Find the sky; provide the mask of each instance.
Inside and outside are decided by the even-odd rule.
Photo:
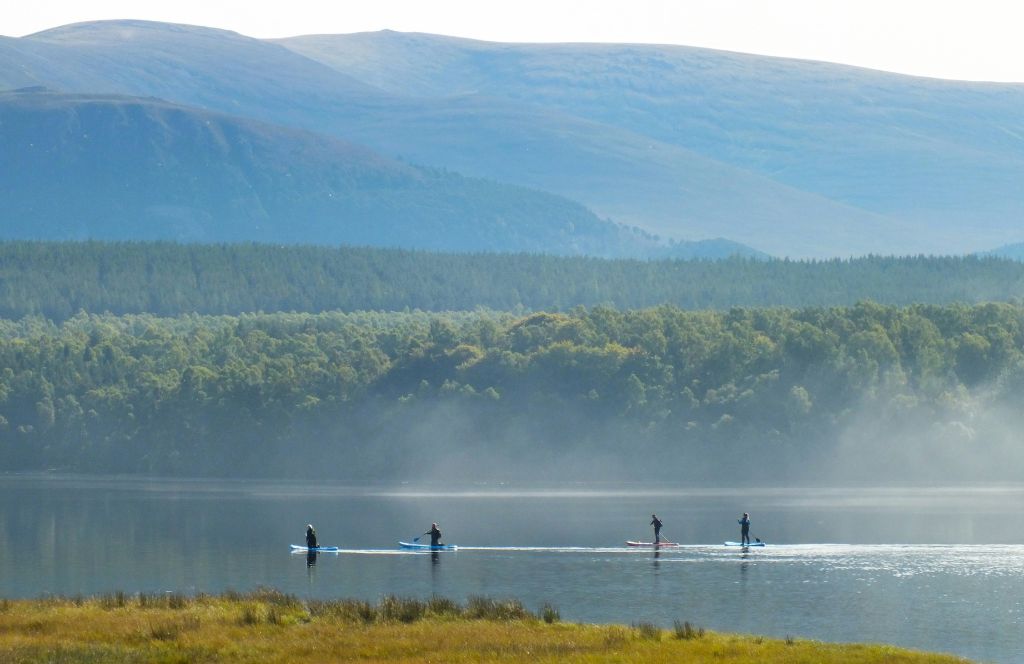
[[[565,0],[295,0],[160,0],[0,0],[0,35],[18,37],[59,25],[90,20],[133,18],[191,24],[227,29],[261,38],[327,33],[346,33],[384,29],[425,32],[497,41],[563,42],[570,41],[681,44],[752,53],[828,61],[915,75],[970,80],[1024,82],[1024,3],[1008,0],[594,0],[588,3]]]

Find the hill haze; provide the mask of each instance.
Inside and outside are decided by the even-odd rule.
[[[0,38],[0,87],[39,85],[74,92],[155,96],[178,103],[327,134],[364,145],[387,156],[563,195],[592,208],[597,214],[674,239],[727,237],[779,256],[817,257],[865,254],[964,253],[1020,241],[1019,221],[1024,211],[1024,116],[1024,86],[931,80],[836,65],[673,46],[602,44],[502,44],[427,35],[388,32],[259,40],[221,30],[137,21],[110,21],[66,26],[18,39]]]
[[[291,49],[386,91],[402,90],[428,98],[436,95],[467,94],[495,96],[570,114],[642,134],[830,200],[891,219],[893,224],[928,232],[918,243],[919,250],[953,252],[963,249],[956,243],[972,240],[963,231],[1000,238],[1013,231],[1024,210],[1024,194],[1019,186],[1024,170],[1024,85],[956,82],[899,75],[840,65],[676,46],[613,44],[501,44],[431,35],[382,32],[345,35],[299,37],[279,41]],[[974,237],[974,249],[985,245]]]
[[[153,99],[95,95],[67,95],[33,89],[0,94],[0,169],[9,174],[0,185],[0,204],[6,213],[2,237],[13,239],[185,240],[215,242],[257,241],[296,244],[353,244],[470,251],[518,251],[619,256],[721,255],[756,253],[729,242],[666,244],[651,236],[599,218],[579,204],[551,194],[408,165],[334,138],[198,110]]]

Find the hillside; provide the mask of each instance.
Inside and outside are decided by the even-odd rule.
[[[3,239],[187,240],[191,241],[377,245],[455,251],[516,251],[617,256],[724,255],[753,252],[743,247],[725,242],[667,245],[652,237],[599,218],[581,205],[551,194],[465,177],[446,171],[410,166],[336,139],[149,99],[104,95],[67,95],[33,89],[0,94],[0,170],[8,174],[0,185],[0,204],[4,211]]]
[[[1024,242],[1001,246],[986,252],[980,252],[981,255],[998,257],[1011,259],[1019,261],[1024,261]]]
[[[689,312],[669,306],[624,312],[601,306],[564,313],[427,312],[288,313],[229,316],[77,315],[57,326],[34,317],[0,323],[0,464],[8,472],[54,469],[102,473],[176,474],[185,476],[326,478],[339,482],[376,480],[583,481],[632,477],[694,484],[735,482],[737,461],[781,485],[796,476],[824,481],[1017,481],[1020,465],[1020,391],[1024,383],[1024,306],[1003,304],[893,307],[862,303],[847,308],[747,309]]]
[[[0,317],[15,319],[34,314],[60,322],[81,312],[148,313],[163,316],[190,314],[239,314],[247,312],[398,311],[409,309],[428,311],[473,310],[480,307],[506,311],[572,310],[576,307],[613,306],[620,309],[672,305],[690,309],[727,309],[738,306],[846,306],[865,300],[888,304],[1017,301],[1024,295],[1024,263],[993,257],[909,257],[801,262],[736,258],[725,260],[616,260],[524,254],[456,254],[394,249],[310,246],[71,242],[0,242]]]
[[[147,96],[332,135],[405,160],[564,195],[616,221],[676,239],[728,238],[779,256],[808,257],[923,253],[958,254],[1021,241],[1024,169],[1024,86],[915,78],[829,64],[729,53],[688,47],[591,44],[500,44],[396,32],[302,37],[267,42],[208,28],[133,21],[113,21],[66,26],[18,39],[0,38],[0,88],[39,85],[72,92]]]
[[[279,41],[291,49],[384,90],[410,92],[425,97],[465,94],[497,97],[572,115],[635,132],[811,193],[927,231],[913,250],[950,252],[982,248],[987,240],[1020,236],[1016,221],[1024,210],[1024,198],[1018,185],[1024,174],[1024,85],[970,83],[917,78],[824,63],[765,57],[678,46],[594,44],[507,44],[385,31],[365,34],[299,37]],[[971,231],[956,228],[970,219]]]

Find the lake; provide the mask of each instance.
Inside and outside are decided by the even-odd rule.
[[[0,558],[3,562],[0,596],[8,597],[89,594],[111,591],[196,593],[269,586],[306,598],[444,595],[460,601],[471,595],[520,598],[531,610],[551,602],[569,621],[672,624],[677,618],[714,630],[839,641],[882,642],[1000,662],[1024,662],[1024,486],[911,488],[692,489],[634,484],[539,487],[488,485],[448,488],[425,486],[345,486],[247,481],[177,481],[48,476],[0,476]],[[396,542],[425,532],[437,520],[447,541],[461,550],[436,554],[399,551]],[[340,554],[319,554],[312,565],[288,546],[302,543],[307,521],[316,525],[321,544],[344,547]],[[623,547],[625,539],[651,539],[650,513],[664,520],[663,535],[686,546],[656,551]],[[722,547],[722,541],[739,539],[738,516],[751,513],[752,533],[770,546],[746,551]]]

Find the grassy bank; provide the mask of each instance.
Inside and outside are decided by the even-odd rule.
[[[758,661],[767,662],[941,663],[964,662],[954,657],[903,650],[886,646],[829,644],[798,639],[781,640],[707,632],[683,622],[670,629],[660,629],[651,625],[605,626],[560,623],[557,611],[549,606],[534,614],[517,602],[476,598],[463,605],[441,598],[423,601],[384,597],[377,605],[353,600],[307,602],[270,590],[253,593],[193,597],[114,594],[96,597],[29,600],[0,600],[0,662],[84,662],[326,662],[355,660],[369,662],[506,662],[536,661],[581,662],[628,661],[685,663]]]

